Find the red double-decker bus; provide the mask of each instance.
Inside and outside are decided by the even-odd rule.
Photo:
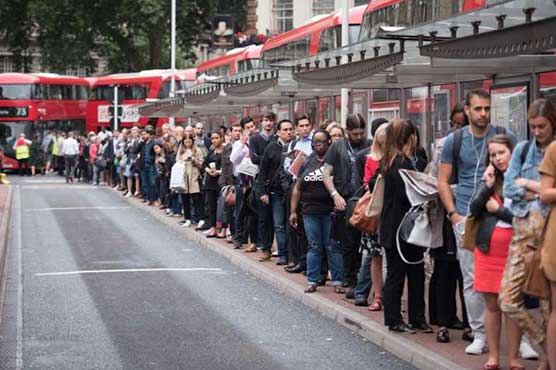
[[[36,134],[41,141],[46,130],[78,131],[82,134],[85,130],[85,119],[89,87],[89,83],[82,78],[52,74],[38,74],[6,73],[0,75],[0,143],[4,150],[3,169],[18,169],[13,145],[21,133],[25,133],[26,137],[32,139]]]
[[[263,45],[251,45],[251,46],[229,50],[226,54],[212,59],[202,63],[197,67],[197,82],[202,83],[211,78],[230,76],[239,73],[248,71],[257,68],[259,65],[259,59]]]
[[[121,113],[119,124],[119,128],[131,127],[137,125],[144,127],[147,123],[159,128],[168,119],[140,117],[137,106],[148,101],[153,101],[169,97],[172,74],[171,70],[148,70],[135,73],[116,74],[92,78],[88,79],[91,83],[91,92],[87,106],[86,123],[87,131],[97,131],[102,127],[112,127],[112,113],[110,108],[113,104],[114,87],[117,86],[121,102],[119,106]],[[178,70],[175,75],[176,91],[184,90],[193,84],[196,78],[196,68],[182,70]]]

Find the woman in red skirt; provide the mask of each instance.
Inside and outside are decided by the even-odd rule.
[[[484,294],[486,308],[485,315],[485,326],[489,353],[489,357],[483,368],[487,370],[495,370],[499,368],[501,322],[502,314],[497,302],[502,278],[508,254],[508,249],[513,235],[512,224],[513,215],[502,196],[503,189],[504,173],[508,167],[513,149],[513,142],[505,135],[497,135],[488,141],[488,165],[482,180],[470,205],[470,215],[481,221],[476,240],[476,247],[474,251],[475,267],[474,289]],[[506,320],[508,338],[510,369],[524,368],[519,361],[518,351],[521,333],[518,326],[511,320]]]

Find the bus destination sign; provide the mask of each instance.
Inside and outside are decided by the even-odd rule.
[[[13,117],[27,117],[28,115],[28,108],[26,107],[0,107],[0,118]]]

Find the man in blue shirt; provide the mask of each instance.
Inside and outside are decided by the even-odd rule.
[[[472,252],[462,248],[463,231],[470,201],[477,190],[486,167],[485,157],[488,149],[487,144],[488,140],[498,133],[506,133],[515,141],[515,136],[509,131],[490,125],[490,114],[491,102],[490,95],[482,90],[472,90],[466,96],[465,113],[469,121],[469,126],[463,128],[449,135],[444,144],[439,168],[438,183],[439,194],[449,218],[453,225],[458,247],[458,258],[463,275],[464,287],[464,295],[469,321],[475,340],[465,350],[467,354],[479,355],[487,350],[484,322],[484,301],[481,293],[475,292],[473,288],[474,278],[474,257]],[[457,179],[457,186],[454,193],[450,185],[453,174]],[[455,139],[459,136],[460,140],[459,153],[454,153]]]

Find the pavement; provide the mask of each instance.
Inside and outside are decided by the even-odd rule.
[[[412,370],[416,368],[337,323],[234,264],[230,260],[190,239],[183,229],[172,227],[153,216],[152,209],[131,204],[118,194],[105,188],[82,184],[66,185],[62,178],[38,178],[13,179],[13,195],[6,275],[6,294],[0,317],[0,370],[7,370],[169,370],[187,369],[248,370],[338,370]]]

